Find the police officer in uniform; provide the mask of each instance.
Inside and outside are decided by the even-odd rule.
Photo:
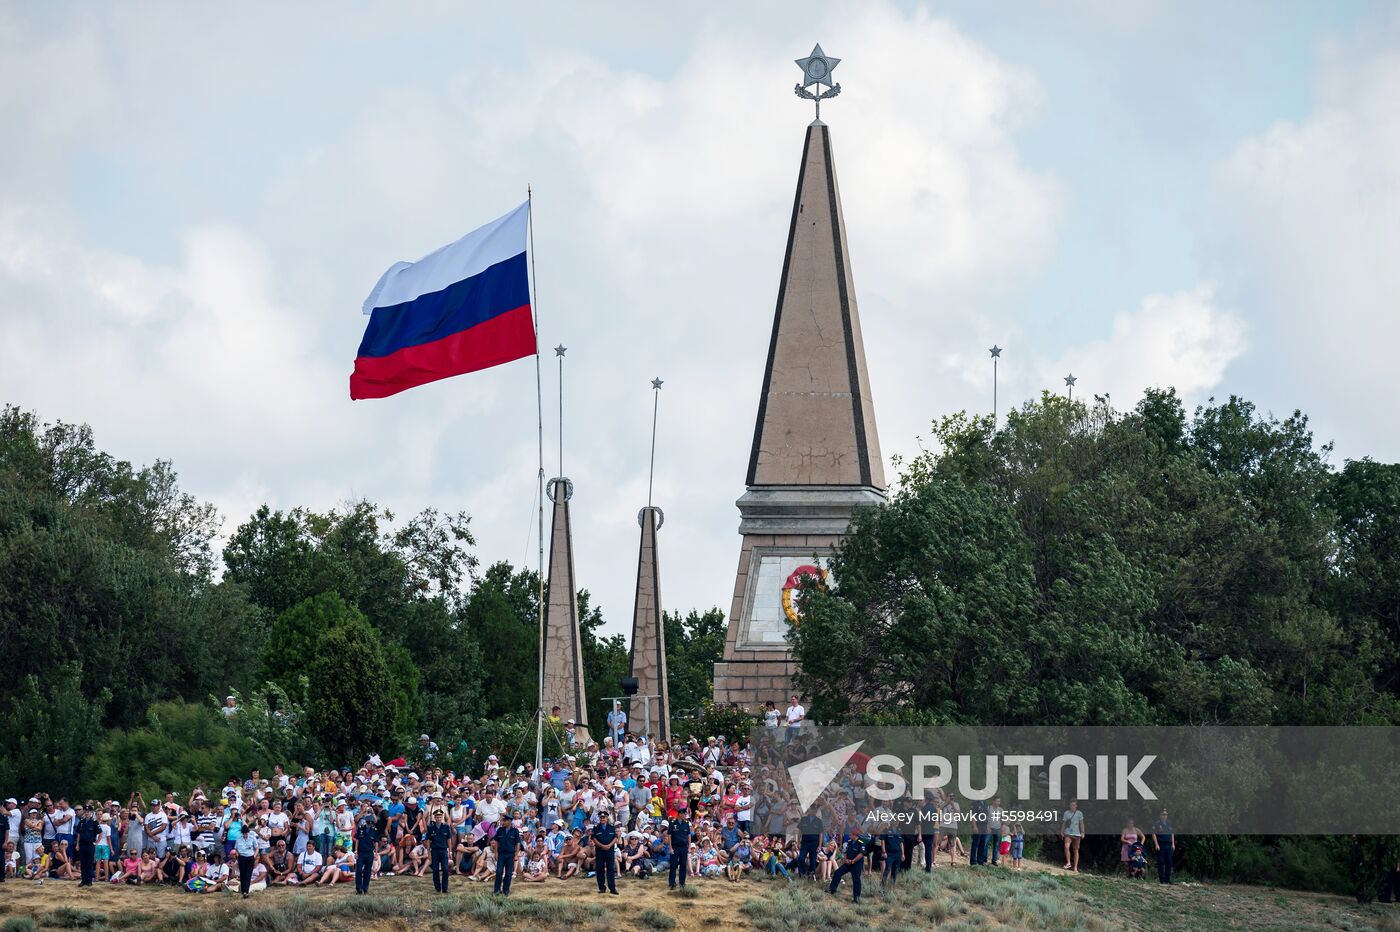
[[[1159,819],[1153,825],[1151,830],[1155,849],[1159,879],[1159,883],[1172,884],[1172,862],[1174,847],[1174,830],[1168,818],[1168,811],[1164,809],[1160,812]]]
[[[881,881],[882,888],[887,883],[893,887],[897,882],[898,875],[903,865],[903,836],[890,831],[883,836],[883,840],[885,855],[885,863]]]
[[[434,887],[436,892],[444,894],[448,892],[448,883],[449,847],[452,834],[451,826],[446,821],[444,810],[439,808],[434,810],[432,820],[427,828],[426,835],[429,847]]]
[[[605,891],[605,881],[607,891],[614,895],[619,895],[616,886],[616,853],[617,831],[611,823],[608,812],[605,810],[600,813],[600,822],[592,831],[591,835],[595,849],[595,868],[599,894]]]
[[[366,812],[359,819],[356,825],[354,839],[356,847],[355,890],[357,894],[367,894],[370,884],[375,854],[375,847],[379,838],[379,830],[377,820],[373,814]]]
[[[683,817],[679,816],[669,824],[669,838],[671,849],[669,873],[669,889],[676,889],[678,877],[680,887],[684,889],[688,873],[688,851],[693,832],[691,824]]]
[[[800,847],[796,862],[798,876],[816,876],[817,854],[820,847],[823,824],[821,819],[816,813],[809,813],[799,821]]]
[[[862,839],[853,835],[847,842],[843,851],[843,859],[842,863],[833,874],[828,890],[829,894],[835,894],[843,877],[850,873],[853,883],[853,902],[859,903],[861,891],[861,875],[864,864],[866,847]]]
[[[75,834],[81,872],[80,887],[91,887],[95,876],[95,859],[97,839],[102,835],[100,825],[91,808],[84,806],[80,809],[80,817]]]
[[[494,893],[509,896],[518,851],[521,841],[521,835],[516,823],[512,822],[497,829],[494,837],[498,847],[496,869],[493,888]]]

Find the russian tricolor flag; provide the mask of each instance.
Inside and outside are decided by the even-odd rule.
[[[530,302],[526,249],[529,211],[527,202],[498,219],[413,263],[396,262],[380,279],[363,306],[370,319],[358,351],[350,381],[351,399],[381,398],[437,380],[494,366],[536,353],[536,341]]]

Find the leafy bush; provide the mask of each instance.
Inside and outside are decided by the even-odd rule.
[[[701,711],[697,721],[699,730],[697,734],[702,740],[709,737],[723,735],[730,740],[747,741],[750,733],[758,724],[760,720],[753,712],[742,709],[734,705],[718,705],[707,698],[702,704]]]
[[[176,700],[154,704],[149,710],[145,727],[111,732],[100,741],[85,763],[85,796],[123,800],[134,790],[139,790],[149,801],[168,791],[186,793],[199,784],[209,788],[221,785],[231,776],[245,774],[254,768],[270,770],[274,761],[252,741],[233,730],[210,707]]]
[[[0,785],[31,791],[45,791],[57,796],[76,794],[85,751],[100,733],[103,710],[111,693],[104,689],[93,700],[86,699],[80,687],[83,671],[78,663],[58,665],[48,673],[26,677],[19,692],[7,702],[0,704],[0,731],[7,735],[7,749],[0,757]]]

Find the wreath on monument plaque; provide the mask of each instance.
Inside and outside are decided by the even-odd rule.
[[[828,570],[812,564],[804,564],[793,570],[784,583],[781,592],[782,606],[784,614],[793,625],[800,624],[801,616],[795,596],[805,585],[827,592]]]

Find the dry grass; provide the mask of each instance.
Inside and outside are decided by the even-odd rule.
[[[424,878],[395,878],[376,881],[373,895],[358,897],[343,889],[276,889],[244,901],[235,896],[183,894],[174,889],[100,887],[81,891],[71,884],[7,884],[0,888],[0,932],[37,932],[58,928],[103,930],[150,929],[166,932],[281,932],[354,929],[372,932],[467,929],[591,932],[646,930],[853,930],[857,929],[922,930],[935,925],[952,929],[1152,930],[1167,925],[1196,929],[1347,930],[1351,932],[1400,932],[1400,907],[1361,907],[1340,898],[1246,887],[1213,887],[1185,884],[1169,887],[1115,877],[1073,876],[1040,867],[1017,874],[997,868],[943,868],[904,875],[896,889],[882,890],[877,876],[866,885],[862,904],[851,903],[849,883],[833,898],[818,883],[755,879],[732,884],[722,880],[693,881],[684,891],[669,892],[663,880],[622,882],[619,897],[599,896],[591,880],[525,886],[508,899],[491,896],[477,884],[458,883],[452,895],[436,896]]]

